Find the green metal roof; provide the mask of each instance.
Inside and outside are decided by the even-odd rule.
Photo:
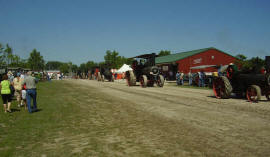
[[[156,64],[167,63],[169,63],[181,60],[188,57],[204,52],[211,49],[214,49],[229,55],[229,54],[217,49],[213,47],[209,47],[211,48],[207,48],[195,50],[184,52],[173,54],[165,56],[157,57],[155,59]]]

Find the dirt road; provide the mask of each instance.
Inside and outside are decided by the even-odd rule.
[[[148,150],[150,156],[246,156],[270,156],[270,103],[264,99],[258,103],[250,103],[243,99],[217,99],[213,97],[212,90],[182,88],[170,85],[166,85],[162,88],[157,87],[143,88],[139,86],[129,87],[123,82],[100,82],[88,80],[68,80],[66,81],[79,87],[95,90],[98,95],[113,101],[111,112],[114,112],[115,116],[119,115],[118,123],[122,123],[122,128],[107,139],[111,142],[125,143],[122,149],[129,156],[138,156],[138,152],[143,148]],[[138,145],[128,145],[129,140],[135,141]]]

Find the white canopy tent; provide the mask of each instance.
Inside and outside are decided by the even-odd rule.
[[[124,64],[121,68],[116,71],[116,73],[121,73],[131,70],[132,70],[134,69],[130,68],[130,66],[126,64]]]

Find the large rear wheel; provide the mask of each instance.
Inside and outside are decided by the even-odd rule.
[[[140,78],[140,83],[141,87],[145,88],[146,86],[147,88],[147,76],[146,75],[142,75]]]
[[[222,76],[217,78],[216,78],[214,82],[213,83],[213,90],[216,97],[217,98],[224,98],[222,99],[230,98],[231,93],[232,91],[232,87],[227,77]]]
[[[259,86],[255,85],[250,85],[252,86],[248,87],[246,94],[248,101],[252,102],[256,102],[260,100],[261,98],[261,90]]]
[[[128,86],[135,86],[136,84],[136,78],[132,70],[128,71],[127,71],[125,75]]]
[[[103,75],[101,75],[101,81],[104,82],[105,80],[105,76]]]
[[[100,81],[101,81],[101,75],[99,71],[97,75],[97,80]]]
[[[267,91],[269,92],[265,94],[266,97],[269,102],[270,100],[270,91]]]
[[[270,85],[270,73],[269,73],[265,75],[266,82],[269,87]]]
[[[157,78],[157,83],[156,81],[157,86],[162,87],[164,86],[164,77],[162,75],[158,75]]]

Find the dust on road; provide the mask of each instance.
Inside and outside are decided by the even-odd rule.
[[[147,149],[151,156],[270,156],[270,103],[265,100],[255,103],[248,102],[244,99],[215,99],[211,90],[192,89],[182,88],[171,86],[144,88],[137,86],[133,87],[129,87],[123,82],[100,82],[89,80],[67,80],[67,82],[79,87],[95,91],[101,97],[107,98],[113,102],[110,112],[115,112],[116,119],[119,115],[118,123],[123,123],[122,129],[127,129],[115,132],[107,138],[108,142],[120,142],[136,141],[137,145],[129,146],[126,144],[123,148],[129,156],[136,154],[143,148]],[[88,106],[84,106],[86,110]]]

